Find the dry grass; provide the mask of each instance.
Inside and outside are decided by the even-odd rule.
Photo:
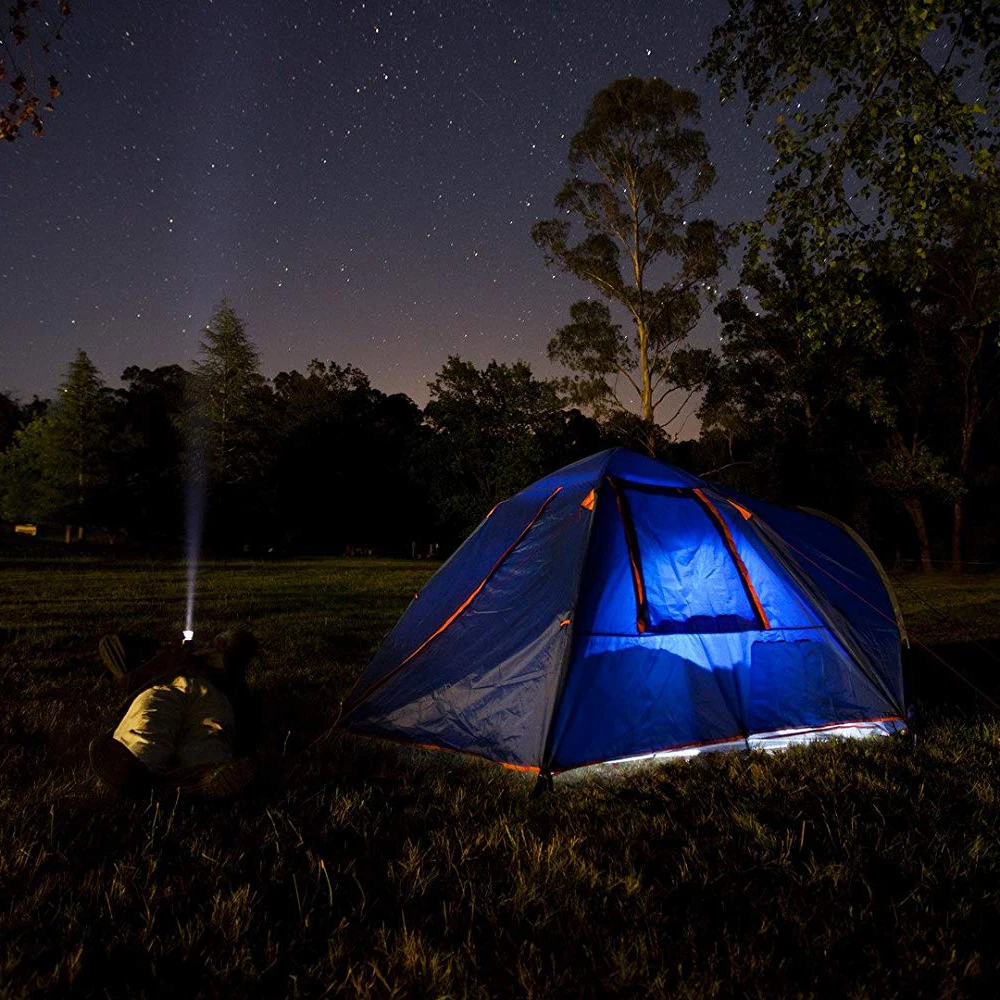
[[[0,996],[209,995],[483,996],[961,996],[996,992],[995,921],[1000,913],[1000,841],[997,837],[1000,721],[989,715],[930,710],[919,738],[812,746],[779,754],[719,754],[606,782],[586,780],[530,800],[531,780],[488,765],[334,734],[304,755],[301,750],[327,727],[346,688],[430,569],[422,564],[342,561],[212,564],[201,580],[198,628],[203,635],[241,618],[262,636],[269,666],[251,679],[264,695],[269,735],[262,786],[245,801],[214,805],[173,799],[124,804],[104,797],[86,770],[83,751],[89,737],[114,719],[114,699],[93,653],[98,635],[112,627],[177,634],[183,607],[183,570],[176,565],[78,561],[5,564],[0,582]],[[995,578],[916,580],[904,580],[904,609],[916,634],[931,639],[994,640],[1000,633],[1000,582]],[[958,620],[946,626],[906,592],[912,589]]]

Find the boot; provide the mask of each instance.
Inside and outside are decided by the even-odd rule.
[[[106,734],[97,738],[89,746],[89,756],[91,765],[96,775],[104,785],[117,795],[126,798],[136,798],[146,796],[153,786],[155,779],[151,772],[121,743],[110,734]]]
[[[205,798],[223,798],[234,797],[246,790],[256,776],[256,768],[248,758],[238,757],[217,764],[201,765],[189,769],[175,777],[170,783],[185,794]]]
[[[121,682],[129,670],[129,666],[125,649],[120,637],[117,633],[104,635],[98,642],[98,650],[101,661],[115,680]]]

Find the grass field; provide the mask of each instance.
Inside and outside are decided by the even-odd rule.
[[[116,802],[99,791],[84,762],[88,739],[115,721],[116,701],[94,653],[97,637],[115,627],[175,638],[182,626],[184,573],[179,564],[5,560],[0,576],[0,996],[325,995],[461,997],[468,996],[994,996],[1000,987],[995,930],[1000,920],[1000,717],[979,708],[925,704],[919,737],[817,745],[777,754],[718,754],[609,781],[589,778],[532,801],[532,779],[486,764],[334,734],[302,753],[331,723],[342,695],[431,568],[423,563],[343,561],[209,564],[200,578],[197,628],[201,638],[242,619],[261,637],[268,665],[250,678],[263,695],[268,733],[261,786],[245,800],[223,804],[171,799]],[[899,593],[913,637],[966,655],[982,685],[992,684],[990,652],[1000,635],[1000,578],[901,578]]]

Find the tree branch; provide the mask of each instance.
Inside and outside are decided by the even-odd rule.
[[[655,409],[671,394],[678,391],[683,391],[683,387],[678,385],[672,385],[671,387],[663,392],[657,401],[653,403],[653,408]],[[691,395],[692,395],[698,390],[691,390]]]
[[[671,417],[661,425],[665,427],[670,425],[678,417],[692,397],[696,394],[697,390],[691,390],[685,399]]]
[[[628,372],[620,366],[616,366],[616,371],[626,378],[641,398],[641,391],[639,386]]]

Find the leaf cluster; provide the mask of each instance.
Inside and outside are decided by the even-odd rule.
[[[9,91],[6,99],[0,98],[0,139],[12,142],[21,135],[22,130],[29,127],[35,136],[40,137],[45,133],[42,112],[54,112],[53,101],[62,95],[60,80],[50,72],[43,83],[41,66],[51,53],[52,43],[62,39],[61,31],[71,14],[70,4],[64,0],[14,0],[0,16],[0,86],[6,81]]]
[[[650,323],[672,303],[669,293],[679,294],[716,275],[725,258],[719,228],[705,219],[688,232],[686,213],[713,186],[715,175],[704,134],[695,127],[700,117],[697,96],[655,77],[643,80],[631,78],[616,81],[595,96],[585,116],[583,127],[571,139],[568,160],[573,173],[555,198],[556,209],[580,223],[585,235],[574,244],[572,222],[565,218],[542,220],[533,227],[532,236],[547,261],[596,286],[604,296],[625,306],[635,319]],[[660,258],[674,259],[677,266],[671,279],[657,291],[647,285],[647,270]]]
[[[940,232],[940,207],[970,197],[973,184],[996,175],[1000,146],[1000,4],[992,0],[958,4],[951,0],[731,0],[729,13],[712,34],[709,51],[699,66],[718,82],[724,102],[741,93],[746,99],[748,124],[767,108],[775,113],[768,137],[775,149],[775,183],[767,220],[811,236],[819,257],[849,256],[863,262],[865,243],[890,237],[907,241],[915,266]]]
[[[430,435],[421,452],[423,474],[442,521],[469,531],[495,505],[546,473],[597,450],[603,445],[595,425],[577,411],[567,410],[564,396],[556,382],[536,378],[526,362],[504,363],[492,361],[481,369],[470,361],[452,355],[429,384],[430,398],[424,412]]]
[[[60,382],[55,403],[44,410],[36,408],[36,416],[14,433],[12,445],[0,456],[0,516],[9,518],[32,517],[67,517],[77,521],[92,515],[108,485],[111,459],[116,443],[113,431],[113,396],[86,352],[80,349]]]
[[[636,379],[637,351],[632,341],[613,320],[608,305],[596,300],[581,300],[570,306],[571,322],[558,330],[548,345],[548,357],[575,373],[560,381],[563,391],[572,403],[585,408],[606,423],[615,422],[622,414],[630,412],[629,396],[632,392],[641,397],[641,387]],[[678,417],[691,397],[705,385],[717,364],[713,351],[685,346],[686,336],[700,313],[700,307],[689,302],[689,316],[673,314],[654,327],[649,339],[651,403],[655,412],[672,394],[683,395],[683,401],[659,422],[662,428],[669,427]],[[631,429],[625,435],[632,438]]]
[[[956,501],[966,492],[959,478],[947,471],[944,457],[931,452],[927,446],[920,444],[910,448],[900,438],[888,448],[881,458],[871,465],[868,472],[869,481],[874,485],[901,499],[918,499],[931,498],[944,501]]]

